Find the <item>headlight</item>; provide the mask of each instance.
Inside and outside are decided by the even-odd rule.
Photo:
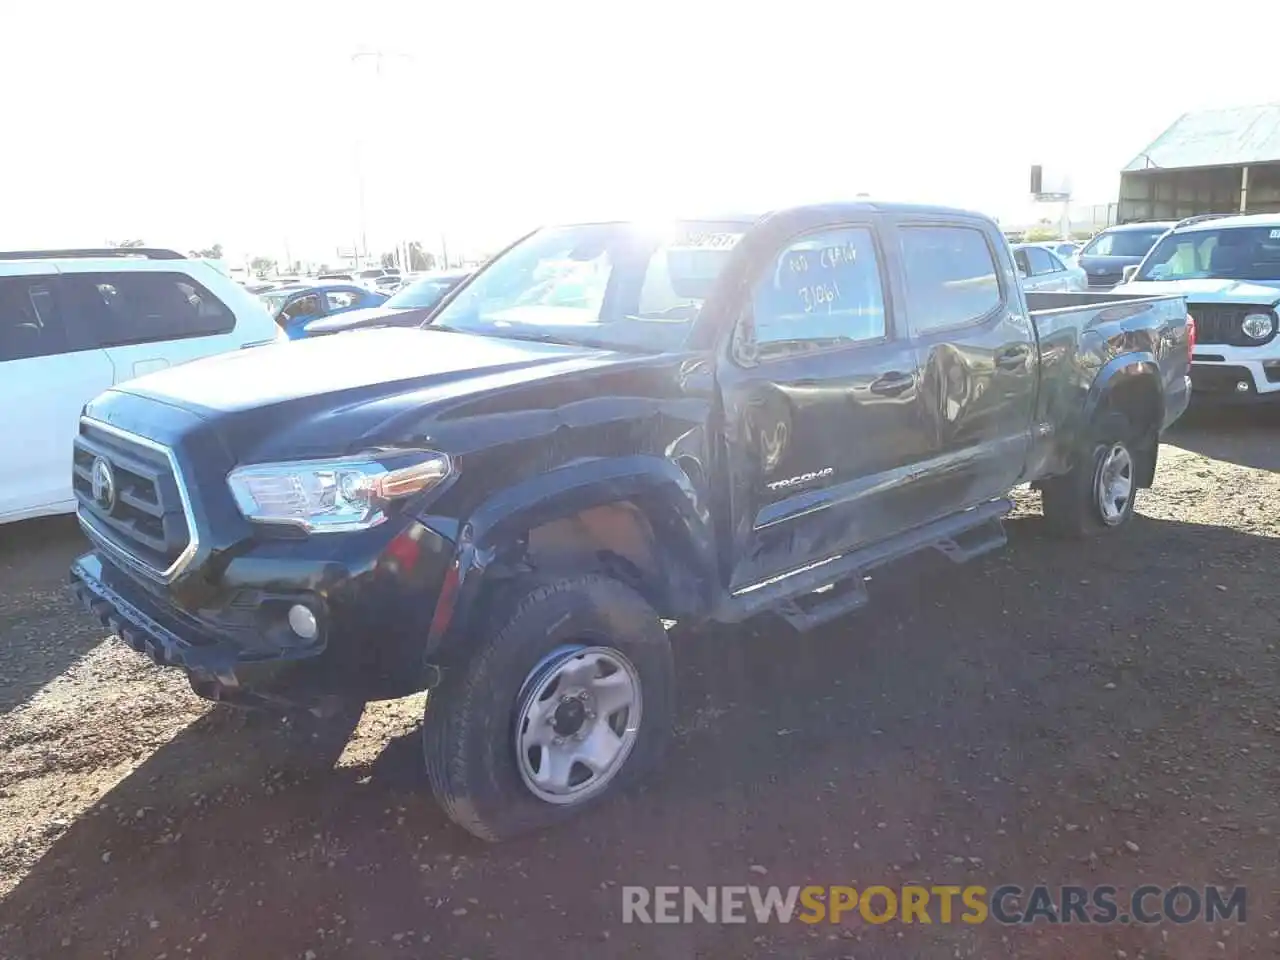
[[[1250,313],[1243,318],[1241,328],[1245,335],[1254,340],[1263,340],[1271,336],[1275,328],[1275,318],[1273,314],[1267,313]]]
[[[311,533],[352,531],[371,528],[386,520],[386,508],[391,502],[430,489],[445,480],[453,470],[448,455],[426,451],[415,451],[322,460],[261,464],[236,468],[228,475],[228,484],[241,513],[252,522],[295,525]]]

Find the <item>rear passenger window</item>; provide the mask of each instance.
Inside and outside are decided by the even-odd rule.
[[[52,276],[0,278],[0,361],[24,359],[67,352],[68,348],[64,329],[56,312],[56,302]]]
[[[901,230],[907,298],[913,329],[918,333],[960,325],[981,320],[998,308],[1002,301],[996,262],[982,230],[965,227],[906,227]]]
[[[82,335],[98,346],[110,346],[225,334],[235,330],[235,317],[231,310],[204,287],[184,274],[153,272],[110,274],[63,274],[62,281]]]
[[[753,302],[751,338],[757,360],[792,352],[878,339],[886,336],[887,328],[884,300],[876,250],[869,228],[844,228],[806,236],[785,248],[756,286]]]

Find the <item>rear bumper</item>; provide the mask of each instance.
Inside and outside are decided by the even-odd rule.
[[[1192,378],[1188,375],[1180,378],[1181,389],[1174,389],[1166,398],[1163,427],[1162,431],[1167,429],[1183,415],[1188,408],[1193,390]]]
[[[383,530],[373,545],[363,533],[359,542],[373,554],[353,549],[347,563],[335,562],[335,541],[263,542],[216,569],[191,569],[180,586],[148,582],[97,549],[78,558],[70,568],[70,584],[84,606],[131,647],[161,665],[184,670],[195,693],[210,699],[247,705],[311,707],[333,699],[375,699],[403,695],[424,688],[427,675],[424,656],[431,619],[454,552],[452,542],[415,520],[400,530]],[[312,612],[318,629],[314,638],[303,639],[290,626],[289,611],[300,604]]]

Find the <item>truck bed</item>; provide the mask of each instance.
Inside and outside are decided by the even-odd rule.
[[[1161,431],[1179,417],[1189,402],[1189,348],[1186,329],[1186,302],[1182,296],[1144,296],[1103,292],[1029,292],[1024,295],[1035,326],[1041,360],[1041,380],[1037,406],[1037,423],[1054,425],[1053,435],[1038,439],[1029,465],[1032,478],[1060,473],[1067,468],[1092,412],[1093,388],[1121,372],[1120,368],[1140,364],[1156,374],[1160,386],[1159,425]]]
[[[1029,309],[1033,315],[1084,306],[1089,306],[1145,300],[1160,300],[1183,299],[1176,296],[1147,296],[1135,294],[1120,294],[1108,292],[1026,292],[1025,297]]]

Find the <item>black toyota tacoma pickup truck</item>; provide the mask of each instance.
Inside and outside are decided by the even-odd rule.
[[[198,695],[233,703],[313,705],[329,697],[384,698],[430,689],[422,736],[430,784],[449,816],[475,835],[494,840],[561,819],[655,764],[673,719],[673,660],[664,621],[737,621],[769,610],[803,631],[864,604],[864,571],[927,547],[960,562],[1002,545],[1009,490],[1027,482],[1039,488],[1048,525],[1064,534],[1117,536],[1131,518],[1138,489],[1152,484],[1160,434],[1186,407],[1193,329],[1181,297],[1022,293],[1003,234],[987,217],[944,208],[858,203],[666,223],[602,222],[542,228],[514,244],[452,293],[421,329],[378,329],[245,350],[144,377],[109,390],[86,406],[73,458],[79,520],[93,547],[71,569],[72,584],[92,612],[136,650],[185,671]]]

